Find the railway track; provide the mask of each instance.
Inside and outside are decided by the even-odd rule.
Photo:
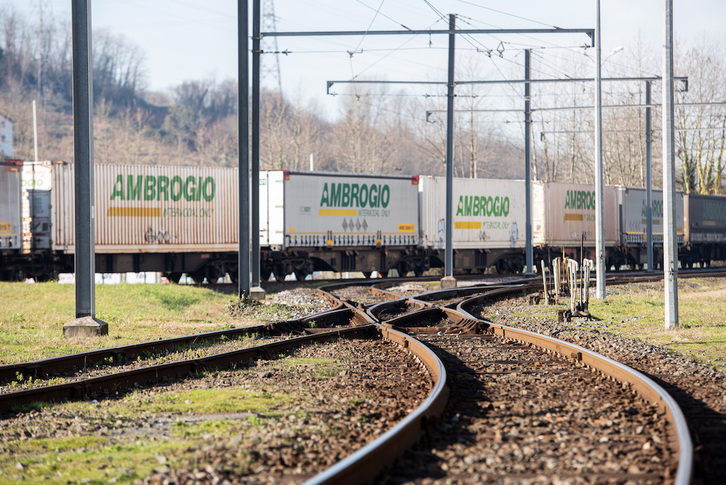
[[[404,350],[426,371],[429,395],[397,423],[389,422],[357,449],[348,448],[347,456],[316,476],[305,470],[296,476],[311,483],[352,483],[370,480],[395,482],[425,478],[452,480],[467,483],[512,478],[529,480],[544,476],[576,477],[595,480],[688,483],[692,472],[692,448],[683,416],[673,400],[651,379],[615,362],[568,343],[478,319],[468,311],[490,299],[499,299],[534,288],[540,282],[520,281],[507,285],[489,285],[425,293],[415,299],[403,298],[386,288],[397,283],[387,281],[373,288],[359,283],[352,291],[340,284],[323,289],[348,304],[333,311],[299,320],[235,330],[238,334],[291,335],[297,336],[240,349],[92,377],[78,377],[70,382],[0,394],[0,410],[5,412],[30,402],[101,398],[120,390],[163,383],[214,369],[227,369],[260,358],[272,356],[318,342],[345,339],[380,339]],[[105,354],[20,364],[0,371],[0,376],[10,380],[17,372],[32,373],[42,379],[62,369],[88,367],[88,358],[125,360],[152,350],[108,349]],[[419,446],[403,456],[391,470],[383,468],[422,437],[438,451]],[[224,332],[216,332],[195,340],[216,341]],[[449,391],[453,398],[446,409]]]

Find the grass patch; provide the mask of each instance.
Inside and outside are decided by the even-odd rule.
[[[20,479],[34,483],[44,482],[59,483],[127,483],[145,478],[152,470],[159,467],[158,456],[181,455],[189,443],[181,441],[166,441],[162,442],[92,436],[74,437],[46,438],[23,441],[16,441],[6,447],[6,453],[0,454],[0,483],[17,483]]]
[[[611,333],[665,347],[696,361],[713,365],[722,370],[726,369],[726,281],[715,279],[679,279],[678,285],[679,329],[665,330],[664,309],[665,296],[663,283],[637,283],[608,287],[608,297],[599,301],[591,294],[589,310],[600,321],[591,323],[574,321],[567,325],[572,328],[605,330]],[[535,312],[540,316],[552,318],[557,309],[568,308],[561,298],[559,306],[537,306]]]
[[[269,321],[290,320],[298,317],[302,312],[313,313],[320,310],[315,307],[307,305],[294,306],[278,303],[262,303],[256,300],[249,298],[235,300],[230,302],[227,308],[228,313],[233,317]]]
[[[67,422],[74,417],[81,418],[80,423],[91,423],[88,431],[73,426],[53,437],[35,437],[26,440],[14,439],[0,444],[0,483],[16,483],[22,480],[32,483],[46,482],[57,483],[131,483],[146,478],[155,468],[180,466],[195,458],[187,450],[202,449],[236,435],[243,441],[245,434],[269,420],[275,420],[288,413],[283,409],[300,398],[293,393],[279,393],[230,387],[232,388],[200,389],[152,394],[135,391],[119,399],[95,402],[74,402],[52,405],[52,413]],[[104,426],[121,430],[115,435],[101,435],[91,429]],[[148,422],[149,428],[139,427],[136,423]],[[244,466],[244,462],[227,464],[232,467]],[[158,421],[158,416],[167,416],[172,419]]]
[[[62,336],[63,325],[75,319],[75,289],[73,285],[60,285],[56,283],[23,284],[18,283],[0,283],[0,326],[4,330],[0,334],[0,364],[33,360],[89,350],[218,330],[232,326],[241,326],[245,323],[227,311],[230,297],[206,288],[177,285],[97,285],[96,290],[96,317],[109,323],[109,335],[91,339],[67,339]]]

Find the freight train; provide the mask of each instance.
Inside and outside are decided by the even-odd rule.
[[[423,274],[428,268],[444,266],[445,242],[445,178],[433,176],[398,176],[276,170],[260,172],[260,218],[261,278],[282,280],[293,273],[300,280],[315,271],[358,272],[365,274]],[[175,282],[185,273],[198,282],[214,283],[226,275],[237,281],[238,219],[237,169],[227,168],[99,165],[94,168],[95,263],[97,273],[159,271]],[[16,281],[31,277],[40,282],[57,278],[60,273],[73,272],[74,238],[73,164],[5,160],[0,171],[0,280]],[[502,273],[520,273],[525,267],[525,221],[524,180],[455,179],[453,186],[453,233],[454,267],[457,272],[483,272],[493,268]],[[563,252],[572,257],[593,257],[595,242],[595,197],[592,185],[532,182],[532,237],[535,261],[549,261]],[[676,194],[679,260],[684,268],[726,260],[726,197]],[[607,269],[640,268],[647,262],[645,189],[605,186],[603,196]],[[653,190],[652,213],[656,266],[662,258],[662,193]]]

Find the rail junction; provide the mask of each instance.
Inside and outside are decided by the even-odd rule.
[[[338,452],[341,459],[322,469],[306,468],[286,478],[311,484],[380,482],[397,483],[425,480],[453,480],[458,483],[566,478],[589,483],[637,481],[643,483],[690,483],[693,472],[694,451],[684,414],[671,396],[651,378],[616,361],[564,341],[486,320],[482,311],[489,303],[541,290],[542,280],[523,279],[498,284],[484,284],[426,292],[409,298],[391,290],[398,281],[345,283],[325,286],[320,292],[333,308],[301,319],[227,330],[0,367],[0,413],[9,421],[31,403],[113,398],[135,388],[156,386],[214,371],[238,369],[260,359],[280,359],[299,348],[344,341],[380,341],[401,354],[400,363],[376,364],[387,367],[380,378],[402,379],[393,369],[406,371],[416,383],[398,382],[399,388],[426,386],[426,390],[396,422],[386,422],[379,435],[362,444]],[[199,352],[154,360],[158,356],[205,341]],[[258,470],[260,483],[283,479],[286,472]],[[34,378],[20,389],[7,385],[20,375]],[[243,336],[252,337],[244,345],[229,349],[228,344]],[[233,484],[242,477],[226,476]]]

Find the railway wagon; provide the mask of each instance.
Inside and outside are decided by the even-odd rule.
[[[617,187],[619,217],[620,247],[612,250],[609,255],[610,259],[609,266],[618,267],[622,265],[628,265],[633,268],[645,266],[647,262],[647,197],[646,190],[641,188],[635,188]],[[661,190],[653,190],[651,199],[652,235],[654,250],[654,264],[659,266],[663,256],[663,194]],[[677,236],[679,245],[684,244],[684,198],[682,192],[677,192],[675,196],[676,206],[676,218]]]
[[[712,261],[726,261],[726,197],[709,195],[686,194],[684,198],[685,233],[685,243],[679,255],[682,266],[691,267],[697,263],[703,266],[710,266]]]
[[[594,186],[590,185],[569,184],[548,182],[534,182],[532,188],[532,223],[533,245],[535,249],[535,260],[550,261],[564,252],[568,256],[579,260],[583,249],[585,258],[594,259],[596,240],[596,200]],[[604,219],[604,243],[608,252],[619,244],[618,213],[616,190],[615,186],[603,186]]]
[[[402,276],[411,271],[421,274],[428,268],[428,259],[419,246],[418,176],[401,176],[289,171],[270,171],[260,175],[261,196],[268,198],[260,204],[268,213],[262,215],[261,233],[266,249],[261,256],[261,275],[264,280],[272,273],[278,281],[293,273],[301,280],[314,271],[362,272],[369,277],[374,270],[384,274],[395,267]]]
[[[94,199],[96,271],[106,273],[157,271],[166,274],[175,281],[185,272],[198,281],[205,279],[215,280],[228,272],[233,275],[236,268],[231,266],[238,246],[237,187],[236,170],[227,168],[97,165],[94,169]],[[65,163],[58,163],[51,166],[50,224],[51,228],[50,248],[54,257],[50,268],[51,274],[39,275],[41,280],[72,269],[72,256],[75,252],[75,228],[74,165]],[[41,203],[33,205],[38,210]]]
[[[483,271],[492,266],[502,273],[521,272],[524,265],[524,248],[526,244],[524,237],[525,219],[524,180],[476,179],[454,178],[453,183],[453,220],[452,243],[454,254],[454,267],[466,271]],[[444,266],[445,238],[446,178],[439,176],[420,176],[419,190],[421,213],[421,244],[429,253],[431,266]]]
[[[20,192],[21,180],[20,164],[10,161],[0,162],[0,253],[6,258],[20,253],[22,241],[22,226]],[[7,273],[14,271],[8,268],[0,267],[0,278],[5,279],[11,279],[13,275]]]

